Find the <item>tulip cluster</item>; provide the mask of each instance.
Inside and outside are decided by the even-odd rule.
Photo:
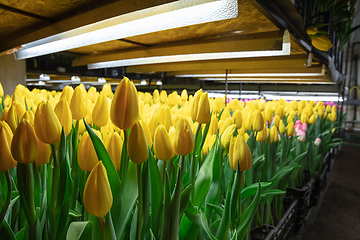
[[[247,229],[263,223],[263,219],[251,221],[256,213],[266,215],[264,219],[271,221],[272,217],[266,209],[281,203],[286,186],[302,183],[302,174],[294,170],[311,168],[312,172],[321,170],[321,164],[316,164],[332,145],[332,137],[340,111],[336,105],[310,101],[267,101],[263,99],[247,101],[232,99],[225,104],[224,98],[209,98],[207,93],[200,89],[192,97],[184,89],[181,94],[155,90],[152,94],[139,92],[130,80],[124,77],[113,94],[110,85],[105,84],[99,93],[95,87],[86,90],[82,83],[74,89],[68,85],[60,92],[35,89],[31,91],[19,84],[12,95],[3,97],[3,91],[0,83],[0,178],[7,179],[8,192],[2,192],[4,188],[0,188],[1,209],[0,222],[6,223],[12,235],[25,234],[31,239],[79,239],[90,235],[94,239],[147,239],[151,237],[157,239],[203,239],[207,238],[226,239],[236,234],[239,239],[246,237]],[[274,201],[261,199],[268,191],[277,196]],[[244,218],[245,222],[239,220],[245,212],[252,212],[253,216]],[[282,207],[278,207],[277,215],[281,214]],[[266,202],[266,206],[258,207],[261,202]],[[24,214],[20,211],[18,205],[24,209]]]

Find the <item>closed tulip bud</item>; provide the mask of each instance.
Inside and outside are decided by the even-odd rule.
[[[288,115],[287,120],[287,124],[291,123],[289,122],[294,122],[294,118],[290,115]]]
[[[123,141],[118,133],[115,132],[110,138],[108,144],[107,143],[107,148],[110,158],[111,158],[116,170],[117,171],[121,170],[120,169],[121,160],[123,144]]]
[[[314,124],[316,121],[316,119],[314,115],[310,115],[312,116],[310,117],[308,123],[310,124]]]
[[[92,119],[95,125],[100,127],[105,126],[108,122],[110,110],[108,99],[105,95],[104,93],[100,93],[99,97],[97,98],[96,102],[92,111]]]
[[[318,111],[318,114],[320,118],[323,118],[325,114],[325,110],[324,106],[320,106],[317,111]]]
[[[29,110],[25,112],[22,118],[23,119],[25,119],[30,122],[31,125],[34,125],[34,115],[32,111],[30,110]]]
[[[287,128],[287,134],[288,136],[292,136],[293,135],[295,130],[294,128],[294,124],[295,123],[292,122],[288,123],[288,124],[286,128]]]
[[[304,142],[306,138],[306,133],[304,131],[300,130],[300,132],[299,130],[297,134],[299,135],[298,141],[299,140],[300,142]]]
[[[71,99],[70,103],[70,107],[72,114],[73,119],[76,120],[80,120],[86,116],[86,112],[87,100],[85,93],[85,91],[79,86],[77,87],[76,87]]]
[[[265,126],[265,124],[263,128],[260,132],[257,132],[256,139],[256,141],[260,142],[263,141],[267,141],[267,130]]]
[[[13,134],[8,124],[4,121],[0,121],[0,172],[6,171],[10,169],[16,167],[17,163],[14,159],[11,153],[11,144],[12,142]]]
[[[266,108],[265,111],[265,119],[267,122],[271,122],[273,119],[273,110],[272,112],[271,108]]]
[[[35,114],[34,125],[37,137],[44,143],[50,144],[54,144],[59,142],[61,137],[61,132],[62,128],[58,118],[55,113],[54,111],[48,102],[41,102],[38,106]]]
[[[326,112],[327,113],[331,111],[331,106],[329,105],[327,105],[325,110]]]
[[[183,101],[187,101],[188,99],[188,94],[186,89],[184,89],[181,94],[181,100]]]
[[[148,146],[145,134],[143,129],[140,123],[139,122],[135,122],[132,128],[131,128],[128,140],[127,148],[129,156],[131,160],[132,161],[137,164],[141,164],[145,162],[147,160],[149,152],[148,150]]]
[[[165,90],[162,90],[160,93],[160,102],[163,103],[167,103],[167,94]]]
[[[270,139],[271,143],[274,142],[278,142],[278,131],[276,127],[277,126],[272,126],[272,128],[270,130]]]
[[[141,120],[139,121],[143,128],[145,135],[148,146],[151,148],[152,144],[152,137],[151,132],[148,125],[145,121]]]
[[[159,125],[156,130],[155,132],[154,141],[154,149],[155,157],[160,160],[167,161],[173,157],[173,148],[171,140],[167,132],[167,131],[163,125]]]
[[[308,123],[308,115],[306,113],[302,113],[301,116],[301,123]]]
[[[332,128],[331,133],[334,134],[335,130],[335,128]]]
[[[202,151],[204,155],[207,155],[208,153],[212,148],[216,141],[216,135],[208,135],[206,138],[206,139],[203,146]]]
[[[155,131],[158,126],[161,122],[160,117],[158,113],[156,113],[151,116],[149,121],[148,122],[148,126],[150,130],[152,139],[154,140],[154,137]]]
[[[25,110],[24,108],[19,102],[13,101],[9,110],[7,118],[7,122],[9,125],[13,133],[14,133],[18,125],[18,123],[22,118],[25,112]]]
[[[59,119],[60,125],[64,127],[64,131],[66,135],[69,135],[72,129],[72,114],[68,103],[66,99],[61,99],[57,104],[54,110],[55,113],[58,119]]]
[[[237,109],[233,114],[234,123],[235,123],[238,129],[240,129],[242,126],[242,115],[241,111]]]
[[[191,153],[194,148],[195,144],[195,142],[194,135],[188,122],[183,116],[179,116],[179,118],[176,124],[175,129],[174,143],[173,148],[175,153],[179,155],[184,156]]]
[[[101,161],[99,161],[94,167],[89,175],[85,185],[83,197],[84,206],[87,211],[91,214],[97,217],[101,217],[107,214],[111,208],[113,203],[113,198],[110,186],[108,179],[107,172]]]
[[[219,133],[220,135],[224,133],[223,132],[231,125],[235,123],[234,122],[233,119],[229,118],[225,120],[220,120],[218,124],[219,128]]]
[[[201,89],[195,93],[194,98],[191,109],[191,116],[192,120],[197,122],[201,124],[203,123],[207,124],[210,120],[210,105],[207,91],[205,94]]]
[[[221,115],[220,120],[228,120],[226,119],[231,118],[231,115],[228,107],[224,107],[223,110],[223,111]]]
[[[322,51],[328,51],[333,46],[331,42],[326,36],[323,35],[319,37],[312,37],[311,40],[312,45],[316,48]]]
[[[8,117],[8,113],[10,108],[9,107],[5,107],[3,110],[3,111],[0,116],[0,121],[7,121]]]
[[[88,98],[93,102],[95,102],[96,101],[98,97],[98,93],[95,87],[93,86],[91,86],[88,91],[87,94]]]
[[[67,85],[67,87],[66,85],[62,91],[60,98],[60,99],[64,99],[69,103],[70,103],[73,95],[74,91],[72,87]]]
[[[169,107],[170,106],[164,105],[160,107],[159,114],[161,124],[165,127],[168,132],[169,129],[171,125],[172,127],[171,111]]]
[[[311,26],[307,28],[306,31],[308,35],[315,35],[318,31],[318,30],[315,26]]]
[[[160,97],[159,92],[156,88],[153,93],[153,98],[154,104],[159,103],[160,103]]]
[[[4,95],[4,91],[1,83],[0,84],[0,97],[1,99]]]
[[[112,92],[111,85],[109,84],[104,84],[102,90],[102,91],[105,95],[106,97],[110,99],[113,93]]]
[[[232,137],[230,142],[229,153],[229,163],[233,170],[237,170],[238,164],[240,164],[240,171],[245,171],[250,169],[252,165],[252,159],[250,150],[247,144],[242,136],[238,136],[236,137]]]
[[[236,124],[232,124],[234,125],[230,125],[224,132],[221,136],[221,146],[225,149],[227,149],[229,146],[230,140],[233,135],[233,133],[236,127]]]
[[[102,135],[105,139],[105,136],[110,135],[110,136],[114,133],[114,129],[113,125],[110,120],[111,119],[108,119],[108,123],[100,129]]]
[[[253,130],[254,130],[258,132],[263,130],[264,125],[264,121],[263,116],[260,111],[261,110],[256,110],[253,114]]]
[[[331,111],[332,113],[336,113],[337,109],[335,105],[333,107],[332,105]]]
[[[130,129],[137,120],[139,115],[137,91],[133,83],[125,76],[122,81],[121,80],[119,84],[112,99],[110,110],[110,116],[112,121],[115,125],[121,129],[126,129],[124,130]]]
[[[37,159],[39,151],[38,149],[37,140],[33,127],[30,122],[29,122],[25,119],[20,122],[20,123],[15,132],[12,140],[11,149],[12,156],[13,156],[15,160],[21,163],[26,164],[32,163]]]
[[[285,134],[286,130],[286,128],[284,123],[281,119],[279,125],[279,131],[281,134]]]
[[[253,115],[249,112],[245,111],[242,113],[243,119],[243,125],[246,130],[250,131],[252,126],[253,120]]]
[[[83,171],[90,172],[98,162],[98,158],[94,147],[88,132],[85,132],[81,138],[80,141],[78,149],[77,158],[78,156],[78,163],[80,167]]]
[[[281,120],[279,116],[277,114],[274,118],[274,125],[278,128],[279,128],[280,120]]]
[[[321,143],[321,139],[319,138],[318,138],[314,141],[314,145],[317,146]]]
[[[218,120],[216,116],[214,115],[212,115],[210,124],[208,132],[208,134],[212,134],[211,135],[217,134],[217,132],[219,128],[218,124]]]
[[[46,144],[42,142],[37,138],[37,143],[39,152],[38,157],[36,159],[36,165],[39,166],[43,165],[48,163],[50,158],[51,152],[51,150],[50,145]]]
[[[282,105],[278,105],[280,106],[277,106],[275,111],[275,115],[277,115],[281,118],[279,119],[282,119],[284,115],[284,107]]]
[[[221,111],[225,106],[224,99],[219,97],[218,97],[214,99],[212,103],[212,106],[211,106],[213,110],[214,113],[220,113]]]

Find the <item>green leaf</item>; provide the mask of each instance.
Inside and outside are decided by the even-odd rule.
[[[233,182],[231,198],[230,211],[230,224],[232,229],[235,229],[236,227],[236,214],[238,213],[237,208],[238,210],[238,204],[240,195],[241,181],[241,176],[242,172],[240,170],[240,164],[237,164],[237,168],[235,181]]]
[[[210,207],[216,211],[216,213],[218,213],[220,217],[223,216],[224,210],[222,207],[215,205],[207,203],[206,205]]]
[[[265,188],[271,185],[273,183],[269,182],[262,182],[258,183],[255,183],[251,185],[250,185],[245,188],[241,190],[241,200],[244,201],[248,198],[254,195],[257,191],[259,184],[260,184],[261,189]]]
[[[180,168],[178,171],[178,177],[174,193],[172,197],[171,206],[171,214],[172,214],[170,226],[170,239],[177,239],[177,238],[179,234],[179,229],[180,209],[180,198],[182,183],[182,172]],[[181,161],[185,161],[184,157]]]
[[[228,182],[227,192],[226,195],[224,213],[222,216],[221,220],[216,236],[217,239],[221,240],[225,240],[226,238],[226,236],[230,228],[230,211],[231,197],[231,193],[230,182]]]
[[[1,235],[0,239],[12,240],[16,240],[15,236],[12,230],[8,224],[4,219],[0,225],[0,237]]]
[[[78,211],[73,210],[69,210],[69,216],[77,218],[82,216],[82,214],[77,212]]]
[[[69,227],[67,232],[66,239],[67,240],[91,240],[92,238],[92,233],[91,235],[92,229],[92,222],[88,221],[83,221],[81,222],[72,222]]]
[[[247,209],[244,211],[240,217],[240,224],[237,229],[236,231],[238,236],[238,239],[243,239],[246,233],[255,214],[259,204],[261,187],[260,182],[258,185],[258,189],[254,199]]]
[[[114,227],[111,216],[111,212],[108,212],[105,217],[105,222],[104,227],[103,238],[106,240],[116,240],[115,232]]]
[[[182,191],[181,195],[180,208],[180,215],[184,213],[190,202],[190,193],[191,185],[189,185]]]
[[[208,226],[208,223],[205,215],[200,209],[199,212],[197,214],[193,214],[188,211],[185,212],[186,216],[194,223],[204,230],[204,231],[207,235],[206,236],[207,239],[216,240],[216,238],[212,235]]]
[[[99,138],[93,131],[90,127],[86,122],[84,118],[83,120],[86,128],[92,141],[98,157],[98,159],[102,161],[104,166],[106,169],[113,197],[113,202],[118,204],[113,204],[111,209],[112,213],[113,222],[115,226],[122,226],[119,224],[120,208],[119,204],[121,200],[121,184],[119,176],[111,159],[105,147],[102,142]],[[116,235],[119,236],[119,234]]]
[[[163,215],[162,220],[161,231],[160,240],[165,240],[169,239],[169,232],[171,217],[171,195],[170,191],[168,174],[166,172],[165,176],[164,187],[164,200]]]

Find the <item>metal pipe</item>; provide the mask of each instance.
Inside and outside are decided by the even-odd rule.
[[[226,73],[225,86],[225,107],[227,104],[227,99],[228,85],[228,69],[226,69]]]

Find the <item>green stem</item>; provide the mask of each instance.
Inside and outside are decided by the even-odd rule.
[[[194,201],[195,189],[195,185],[196,167],[196,154],[197,148],[195,148],[199,146],[196,146],[197,138],[199,132],[201,128],[201,124],[199,123],[197,127],[197,129],[195,135],[195,147],[193,151],[191,161],[190,178],[190,186],[191,200]],[[183,164],[182,162],[181,164]]]
[[[142,164],[137,164],[137,168],[138,186],[138,217],[137,222],[137,234],[136,239],[140,240],[141,239],[141,235],[143,223],[144,222],[143,215],[143,196],[142,177]]]
[[[120,160],[124,163],[122,165],[121,163],[120,175],[121,173],[120,180],[121,178],[122,189],[123,191],[125,184],[127,175],[128,165],[128,154],[127,149],[128,139],[127,130],[124,129],[123,131],[124,133],[124,145],[122,151],[124,151],[124,159],[122,159]]]
[[[30,238],[31,240],[35,240],[37,239],[36,228],[36,218],[35,205],[33,193],[34,193],[33,188],[31,174],[31,172],[29,164],[24,164],[26,172],[26,183],[28,199],[28,203],[30,214],[30,221],[29,225],[30,229]]]
[[[99,223],[101,230],[103,238],[104,239],[105,239],[104,236],[104,225],[105,223],[103,217],[98,217]]]
[[[2,207],[2,209],[0,215],[0,228],[2,223],[2,222],[6,213],[10,202],[11,196],[12,185],[10,176],[8,171],[7,169],[4,173],[6,177],[7,183],[7,195],[5,204]]]
[[[162,176],[162,182],[164,186],[165,179],[166,169],[167,161],[163,161]]]
[[[58,205],[57,200],[57,196],[59,184],[58,182],[59,178],[59,165],[56,153],[56,149],[54,144],[50,144],[53,158],[53,175],[51,197],[50,213],[51,215],[51,239],[56,239],[57,235],[56,222],[56,216],[59,210],[57,206]]]

